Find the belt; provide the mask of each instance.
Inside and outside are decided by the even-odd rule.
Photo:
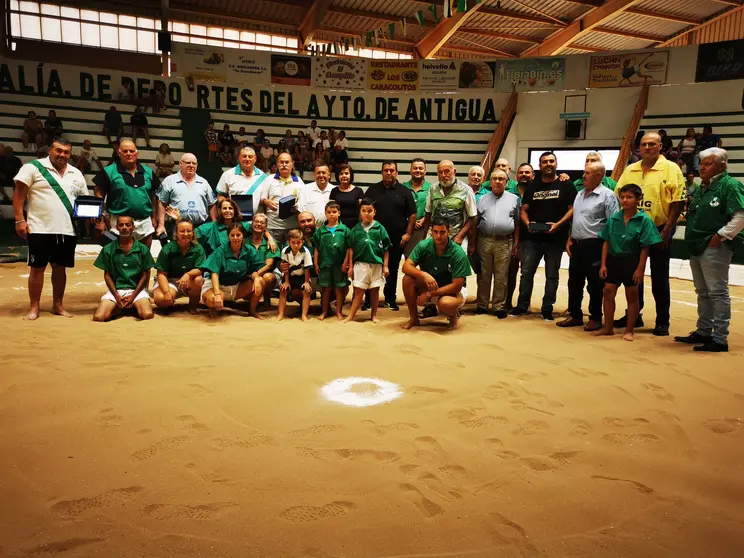
[[[509,235],[480,235],[486,238],[487,238],[495,240],[510,240],[514,239],[512,234]]]
[[[583,243],[602,241],[602,239],[598,237],[585,239],[577,239],[572,237],[572,240],[574,244],[578,244]]]

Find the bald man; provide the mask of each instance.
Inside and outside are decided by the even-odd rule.
[[[656,304],[656,321],[653,334],[657,336],[668,336],[670,320],[670,297],[669,272],[672,240],[676,225],[685,203],[685,183],[681,170],[677,164],[667,160],[661,153],[662,145],[661,136],[657,133],[646,133],[640,143],[641,160],[626,167],[616,186],[615,193],[619,196],[620,189],[627,184],[636,184],[642,189],[643,198],[639,205],[652,220],[660,233],[664,242],[649,247],[649,255],[653,296]],[[640,309],[644,306],[643,286],[639,284],[638,288]],[[625,327],[627,319],[623,317],[615,321],[615,327]],[[639,313],[635,327],[641,327],[644,323]]]
[[[119,160],[100,171],[93,180],[96,196],[106,199],[106,210],[110,217],[109,224],[112,233],[119,234],[116,226],[118,214],[133,217],[135,227],[133,237],[149,248],[152,242],[152,236],[158,223],[157,209],[158,205],[156,193],[161,185],[151,168],[138,163],[139,153],[135,144],[131,139],[125,139],[119,145],[117,152]],[[99,232],[105,228],[103,221],[95,227]]]
[[[207,180],[197,174],[198,163],[195,155],[191,153],[184,153],[179,162],[180,169],[178,173],[172,174],[164,179],[158,195],[160,203],[158,209],[158,227],[156,231],[157,236],[166,232],[165,226],[166,216],[174,222],[179,218],[183,218],[192,222],[195,228],[209,220],[216,221],[216,196]]]
[[[507,179],[506,191],[512,192],[517,186],[517,181],[511,178],[510,174],[511,170],[510,164],[508,160],[504,158],[499,158],[494,165],[494,170],[500,170],[506,173]],[[491,187],[490,180],[483,183],[482,187],[487,193],[491,191]]]

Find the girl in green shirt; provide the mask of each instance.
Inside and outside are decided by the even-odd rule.
[[[196,240],[193,224],[189,220],[181,218],[177,221],[174,233],[174,242],[169,243],[164,246],[158,256],[155,266],[157,270],[156,285],[153,291],[153,296],[156,306],[160,308],[169,308],[173,306],[177,298],[185,296],[189,298],[189,313],[195,314],[200,297],[203,279],[200,267],[205,263],[206,257],[204,249]]]

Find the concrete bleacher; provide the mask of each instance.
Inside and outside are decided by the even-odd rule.
[[[25,163],[35,158],[32,143],[28,151],[24,150],[21,138],[23,124],[29,110],[34,110],[40,120],[44,121],[50,109],[54,109],[63,123],[65,131],[63,137],[72,143],[73,153],[76,153],[86,139],[91,141],[96,152],[104,165],[108,163],[113,151],[102,134],[104,114],[113,104],[121,112],[124,125],[124,137],[131,136],[131,128],[128,123],[136,105],[116,101],[102,102],[69,98],[47,97],[12,94],[3,94],[0,98],[0,143],[13,148],[16,155]],[[181,157],[184,145],[179,109],[167,109],[156,115],[147,113],[149,127],[151,148],[147,148],[145,138],[138,138],[137,143],[140,163],[154,167],[155,158],[160,144],[167,142],[176,161]],[[87,174],[86,179],[91,187],[94,174]],[[6,195],[12,196],[11,188],[5,188]]]
[[[713,128],[713,132],[721,137],[723,148],[728,152],[729,158],[728,170],[730,174],[739,180],[744,182],[744,111],[733,112],[677,114],[661,114],[645,115],[641,124],[641,129],[648,131],[656,131],[664,128],[676,147],[679,142],[684,136],[688,128],[694,128],[696,132],[701,132],[704,126],[709,125]]]
[[[349,144],[349,162],[355,173],[355,184],[364,188],[381,180],[381,162],[386,159],[397,160],[401,182],[407,180],[410,160],[416,157],[424,158],[427,162],[429,180],[436,176],[436,164],[443,159],[452,159],[457,168],[459,178],[466,181],[469,168],[480,163],[496,123],[458,123],[457,129],[450,123],[377,122],[370,120],[339,119],[318,119],[319,128],[326,130],[332,126],[337,132],[345,130]],[[247,136],[253,139],[258,128],[262,128],[274,147],[289,128],[296,137],[298,131],[307,129],[311,119],[303,117],[259,117],[212,110],[211,117],[215,123],[215,128],[221,130],[224,124],[229,124],[231,131],[237,132],[240,127],[245,127]],[[312,181],[312,173],[306,170],[303,180]]]

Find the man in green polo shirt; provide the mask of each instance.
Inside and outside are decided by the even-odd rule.
[[[450,239],[449,223],[445,219],[434,218],[431,229],[431,237],[420,242],[403,265],[403,288],[410,319],[403,327],[407,330],[420,325],[417,307],[432,303],[436,304],[438,312],[448,317],[451,329],[456,330],[459,326],[459,311],[465,303],[467,296],[465,281],[471,272],[467,256],[461,247]]]
[[[103,296],[93,318],[97,322],[104,322],[111,318],[115,312],[134,307],[141,319],[146,320],[153,318],[153,311],[146,288],[150,277],[150,270],[155,264],[148,248],[133,238],[135,223],[130,216],[120,215],[117,221],[118,242],[113,242],[104,247],[93,264],[104,271],[104,279],[108,290]]]
[[[585,166],[594,162],[602,162],[602,157],[600,153],[596,151],[591,151],[586,155]],[[602,185],[614,191],[617,184],[615,180],[607,176],[604,176],[601,182]],[[580,192],[584,187],[584,181],[583,176],[573,182],[577,192]]]
[[[139,152],[134,142],[128,139],[121,142],[118,149],[119,161],[106,167],[97,174],[93,180],[97,197],[106,198],[106,210],[110,217],[110,227],[113,233],[118,231],[116,224],[119,215],[131,216],[135,220],[134,239],[142,242],[146,247],[150,248],[153,234],[158,223],[157,211],[158,201],[156,196],[160,183],[151,168],[138,163]],[[102,221],[95,228],[102,233],[105,226]]]
[[[690,253],[690,265],[698,301],[698,312],[697,329],[686,336],[675,337],[676,342],[700,345],[693,350],[709,352],[728,352],[728,334],[731,315],[731,304],[728,285],[728,276],[734,248],[744,243],[744,186],[727,173],[728,156],[726,151],[716,146],[700,152],[700,175],[702,183],[695,193],[689,205],[685,233],[685,241]]]
[[[407,259],[417,244],[426,237],[426,232],[423,228],[425,213],[426,201],[432,184],[426,180],[426,163],[424,159],[420,158],[415,158],[411,161],[410,172],[411,179],[403,184],[412,191],[413,196],[417,211],[415,225],[410,239],[404,248],[404,257]]]
[[[508,180],[505,191],[516,193],[512,191],[517,187],[517,180],[510,178],[511,169],[510,164],[507,159],[503,158],[499,158],[494,165],[492,172],[496,170],[502,170],[507,174]],[[482,184],[482,190],[485,190],[484,194],[490,192],[491,192],[491,188],[490,179]],[[521,202],[521,196],[520,199]]]

